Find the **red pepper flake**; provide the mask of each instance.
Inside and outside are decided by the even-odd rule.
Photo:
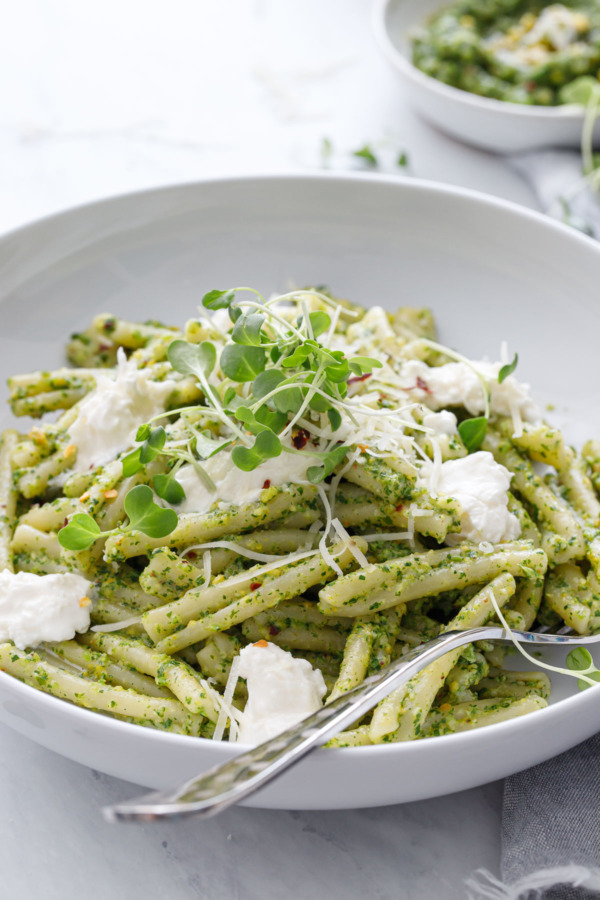
[[[274,636],[280,633],[280,629],[273,625],[269,625],[269,634]]]
[[[99,352],[104,352],[108,351],[112,349],[112,345],[108,344],[100,343],[98,347]]]
[[[426,393],[431,394],[432,392],[425,381],[420,377],[417,377],[416,382],[416,386],[422,390]]]
[[[403,504],[399,504],[395,506],[395,511],[397,512],[401,512],[403,509]]]
[[[292,442],[295,448],[299,450],[303,449],[307,443],[309,439],[310,435],[306,430],[301,428],[294,434],[292,438]]]
[[[357,383],[358,382],[362,382],[372,377],[372,373],[367,373],[360,376],[356,376],[348,379],[347,384]]]
[[[194,551],[188,551],[186,554],[186,559],[189,560],[195,560],[197,557],[197,553]]]
[[[261,587],[262,583],[260,582],[254,582],[250,584],[250,591],[254,591]]]
[[[267,489],[271,486],[271,482],[270,479],[266,479],[263,484],[263,489]]]

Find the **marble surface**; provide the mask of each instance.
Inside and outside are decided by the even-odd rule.
[[[391,173],[400,150],[409,153],[411,175],[479,189],[535,208],[532,194],[505,160],[461,145],[430,128],[409,106],[394,74],[379,54],[372,35],[368,0],[172,0],[167,4],[156,0],[21,0],[7,8],[0,36],[0,81],[5,87],[0,97],[0,231],[6,231],[51,212],[96,198],[157,185],[231,174],[320,168],[324,137],[332,143],[331,167],[355,168],[352,152],[368,142]],[[364,897],[427,900],[435,895],[451,900],[466,897],[464,880],[477,866],[499,871],[500,783],[452,796],[386,809],[322,813],[273,812],[235,809],[212,821],[136,826],[110,826],[101,821],[100,806],[134,794],[136,788],[66,761],[0,726],[0,804],[4,813],[0,857],[4,897],[24,888],[45,900],[155,897],[266,900],[278,898]]]

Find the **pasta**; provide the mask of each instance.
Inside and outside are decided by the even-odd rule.
[[[242,288],[206,294],[200,314],[178,330],[156,323],[135,324],[110,315],[97,316],[87,331],[72,337],[66,352],[73,367],[9,378],[12,413],[42,419],[27,431],[6,430],[0,442],[0,575],[9,587],[0,587],[0,663],[5,672],[40,690],[123,720],[194,736],[236,739],[253,682],[247,649],[268,647],[272,666],[300,665],[327,700],[338,697],[403,653],[445,630],[463,629],[495,621],[499,608],[511,628],[566,624],[580,634],[600,629],[600,520],[598,447],[590,441],[580,455],[566,444],[560,432],[544,423],[525,386],[513,374],[518,359],[476,363],[437,343],[430,312],[405,307],[390,315],[378,306],[364,309],[312,288],[269,299]],[[445,654],[330,744],[349,747],[443,735],[525,714],[546,706],[550,686],[546,673],[505,670],[502,646],[482,642]],[[15,625],[9,595],[24,575],[82,577],[90,588],[78,605],[89,609],[90,630],[71,627],[32,646]],[[553,474],[539,475],[540,462]]]

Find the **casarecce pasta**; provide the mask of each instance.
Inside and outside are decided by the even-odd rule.
[[[71,368],[13,376],[9,381],[12,411],[41,419],[27,431],[6,430],[0,446],[0,665],[6,672],[49,694],[122,719],[195,736],[236,739],[256,689],[239,664],[247,647],[279,647],[273,665],[290,655],[323,684],[315,702],[338,696],[409,649],[445,630],[482,625],[501,614],[511,627],[528,629],[539,623],[586,633],[600,628],[600,523],[598,445],[590,441],[579,454],[541,416],[508,357],[497,363],[468,360],[436,341],[433,319],[427,310],[362,308],[311,288],[267,300],[256,292],[243,288],[206,294],[199,314],[180,329],[101,315],[67,346]],[[441,735],[504,720],[545,707],[551,686],[545,672],[504,669],[504,649],[485,641],[443,656],[331,744],[347,747]],[[39,626],[34,641],[9,602],[20,572],[36,577],[78,575],[88,587],[78,604],[89,620],[58,637]]]

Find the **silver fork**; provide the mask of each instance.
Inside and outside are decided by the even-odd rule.
[[[462,631],[445,632],[413,649],[353,689],[342,695],[293,727],[222,765],[216,767],[172,790],[153,792],[135,799],[103,808],[103,814],[108,821],[150,821],[162,818],[180,818],[194,815],[208,817],[216,814],[241,801],[265,786],[301,760],[304,756],[358,719],[378,702],[429,664],[453,649],[478,640],[511,640],[508,632],[500,627],[483,626]],[[511,633],[522,643],[538,645],[560,644],[578,646],[600,641],[600,635],[586,636],[515,631]]]

